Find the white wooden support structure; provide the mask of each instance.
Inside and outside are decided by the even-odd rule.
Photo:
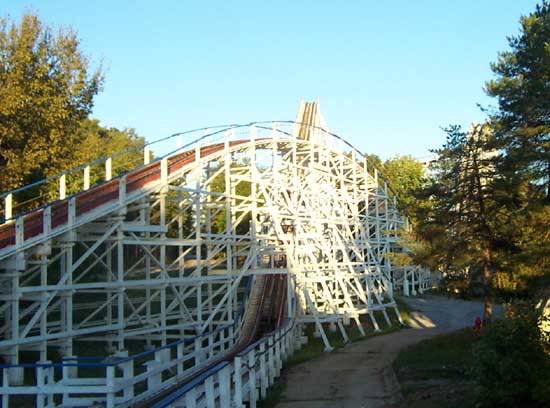
[[[283,369],[283,364],[304,341],[303,325],[315,324],[328,352],[332,347],[324,327],[333,326],[347,342],[349,322],[366,334],[361,320],[367,318],[379,329],[374,313],[381,313],[386,324],[391,323],[387,310],[398,312],[394,298],[396,287],[404,293],[425,290],[433,280],[428,270],[412,266],[399,268],[387,260],[390,253],[408,251],[399,243],[396,231],[408,223],[397,211],[395,199],[375,168],[337,136],[322,128],[318,106],[302,105],[300,118],[290,123],[259,123],[186,133],[186,139],[197,141],[184,150],[178,140],[176,150],[155,160],[152,156],[152,143],[135,152],[137,170],[115,175],[112,156],[55,177],[59,200],[23,214],[16,204],[19,192],[3,193],[4,219],[11,220],[0,225],[0,353],[7,356],[2,372],[2,405],[16,404],[32,395],[37,406],[85,406],[93,403],[110,406],[140,402],[180,381],[243,346],[249,314],[268,313],[253,310],[251,293],[267,291],[256,277],[284,274],[286,302],[280,309],[288,320],[284,327],[271,327],[272,333],[180,397],[178,404],[190,406],[256,405]],[[23,369],[21,355],[29,351],[37,352],[36,369]],[[106,181],[92,187],[91,170],[104,165]],[[56,350],[63,359],[49,363],[49,350]],[[71,175],[67,191],[67,174],[81,174],[84,181],[74,183]],[[98,350],[98,358],[87,358],[91,344]],[[61,366],[62,378],[56,382],[53,365]],[[91,381],[90,371],[104,373]],[[265,293],[266,301],[276,301],[271,293]],[[24,384],[31,371],[35,378],[28,384]]]

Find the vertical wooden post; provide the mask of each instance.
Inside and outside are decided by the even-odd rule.
[[[106,369],[106,384],[107,388],[106,403],[106,408],[115,408],[115,394],[114,390],[115,382],[115,366],[107,366]]]
[[[145,146],[144,149],[144,163],[145,165],[150,163],[150,150],[149,146]]]
[[[202,344],[202,340],[200,336],[197,336],[194,341],[194,355],[195,365],[197,366],[201,364],[203,360]]]
[[[177,344],[177,357],[178,361],[177,368],[177,373],[178,377],[179,377],[183,376],[184,370],[184,361],[182,361],[184,356],[185,356],[184,347],[184,343],[181,343]]]
[[[112,158],[110,157],[106,160],[105,165],[105,180],[107,181],[111,180],[112,176]]]
[[[9,387],[10,383],[9,374],[9,369],[7,368],[3,368],[2,371],[2,383],[3,387]],[[9,394],[3,393],[2,394],[2,407],[9,407]]]
[[[185,407],[188,408],[195,408],[196,406],[196,388],[191,388],[185,395]]]
[[[15,230],[16,246],[19,247],[23,245],[24,241],[24,221],[23,217],[19,217],[16,219]]]
[[[39,389],[43,389],[45,385],[46,371],[41,365],[36,368],[36,384]],[[39,393],[36,397],[36,408],[46,408],[46,394]],[[3,402],[2,406],[7,407]],[[4,387],[7,386],[4,382]],[[63,367],[63,371],[65,371],[64,369]]]
[[[163,158],[161,161],[161,183],[164,187],[165,186],[168,184],[168,163],[167,158]]]
[[[266,397],[267,390],[268,386],[268,376],[266,364],[265,342],[261,342],[259,351],[260,367],[260,400]]]
[[[134,377],[134,362],[131,358],[127,360],[119,363],[119,366],[122,370],[123,375],[122,376],[123,379],[130,379]],[[132,382],[128,382],[126,386],[123,389],[123,401],[128,401],[134,397],[134,385]],[[125,359],[124,358],[128,357],[128,351],[124,350],[117,353],[117,357]]]
[[[275,339],[275,345],[274,343],[275,351],[275,377],[278,377],[282,368],[282,358],[281,347],[282,341],[280,333],[275,335],[279,336],[278,339]]]
[[[257,394],[256,383],[256,376],[255,353],[255,349],[252,349],[248,354],[248,366],[249,398],[250,408],[256,408],[256,403],[258,398]]]
[[[13,216],[13,194],[11,193],[5,197],[5,221],[12,218]]]
[[[214,389],[214,381],[213,376],[210,376],[205,379],[204,385],[205,387],[206,407],[209,408],[216,408],[215,406]]]
[[[69,199],[68,208],[68,225],[73,225],[76,221],[76,199],[73,195],[73,197]]]
[[[59,179],[59,199],[62,200],[66,198],[66,176],[64,173]]]
[[[234,360],[234,382],[235,386],[234,391],[234,406],[237,408],[242,408],[243,397],[242,390],[242,374],[241,370],[242,366],[242,360],[240,356],[236,356]],[[250,372],[249,375],[250,378]]]
[[[274,345],[273,336],[269,336],[268,339],[268,385],[272,385],[274,383],[275,375],[275,368]]]
[[[229,363],[219,371],[218,375],[219,381],[219,385],[220,407],[231,407],[231,381],[230,368]]]
[[[84,173],[83,188],[84,190],[88,190],[90,187],[90,167],[88,164],[84,169]]]

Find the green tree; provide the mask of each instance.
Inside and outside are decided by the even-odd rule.
[[[429,188],[420,189],[417,196],[420,202],[434,204],[419,208],[416,214],[418,234],[425,245],[417,257],[426,264],[443,267],[451,275],[465,277],[468,284],[475,280],[475,272],[484,271],[482,281],[489,292],[495,287],[520,294],[534,282],[544,282],[544,275],[550,275],[550,161],[550,3],[543,1],[532,14],[520,18],[521,28],[519,36],[509,38],[509,50],[499,54],[498,61],[491,65],[496,78],[486,83],[487,93],[497,99],[498,105],[490,114],[489,122],[483,127],[486,137],[469,138],[456,128],[450,128],[448,144],[438,151],[439,159],[434,167],[433,180]]]
[[[219,234],[223,233],[227,228],[225,211],[222,210],[213,215],[211,222],[212,233]],[[209,186],[210,191],[224,193],[226,189],[225,178],[225,174],[222,170],[218,175],[214,177]],[[247,181],[239,181],[235,188],[235,195],[242,197],[249,197],[251,194],[251,184]],[[249,226],[251,219],[251,214],[247,214],[237,226],[236,231],[237,234],[244,234],[248,232]],[[241,158],[240,160],[230,163],[232,168],[249,165],[249,158]],[[236,207],[243,204],[247,199],[236,198],[234,203]],[[211,168],[212,174],[217,172],[221,168],[219,166]],[[220,197],[218,201],[223,200]]]
[[[411,156],[405,155],[403,156],[397,156],[384,162],[381,168],[382,173],[399,199],[399,206],[409,214],[414,214],[414,206],[419,205],[419,201],[414,194],[423,184],[425,179],[423,164]]]
[[[70,168],[75,162],[75,152],[79,143],[78,129],[92,109],[94,96],[100,91],[103,81],[102,69],[90,70],[89,58],[81,51],[78,38],[71,28],[61,29],[56,32],[41,22],[36,14],[25,14],[18,25],[8,18],[0,19],[0,170],[2,174],[0,181],[0,191],[6,191],[27,184]]]
[[[382,167],[382,161],[380,157],[378,155],[374,154],[365,154],[365,156],[367,160],[367,167],[369,168],[369,172],[371,172],[374,170],[373,167],[379,169],[379,171]]]
[[[495,184],[497,180],[494,163],[495,157],[488,149],[493,137],[490,127],[477,125],[469,133],[463,132],[459,126],[452,126],[447,129],[447,143],[440,149],[435,151],[438,157],[432,169],[432,181],[418,192],[421,199],[429,200],[431,205],[422,207],[416,217],[422,221],[417,227],[417,233],[425,243],[425,250],[419,254],[421,263],[442,267],[451,277],[464,276],[470,284],[479,281],[485,290],[485,304],[484,321],[490,321],[492,317],[493,297],[493,281],[496,271],[500,266],[500,257],[505,246],[502,229],[507,213],[502,210],[495,198]]]
[[[507,318],[498,321],[482,331],[481,337],[475,348],[473,374],[476,381],[476,401],[478,407],[547,407],[550,403],[550,357],[548,353],[550,349],[550,337],[540,329],[541,323],[548,320],[541,316],[539,311],[527,306],[522,305],[516,310],[511,307]]]
[[[495,136],[495,146],[499,151],[498,171],[501,176],[499,203],[513,214],[509,221],[510,239],[514,244],[507,265],[509,275],[515,280],[523,281],[550,274],[550,254],[548,250],[550,243],[550,25],[550,3],[543,1],[531,14],[520,18],[520,35],[508,38],[510,49],[499,54],[498,60],[490,66],[496,77],[486,83],[487,93],[498,100],[498,108],[490,114]]]
[[[113,160],[113,174],[122,173],[143,164],[143,155],[142,150],[138,148],[145,144],[145,139],[137,135],[134,129],[128,128],[121,130],[113,127],[107,128],[100,125],[98,119],[87,119],[82,122],[76,137],[80,142],[80,146],[74,153],[75,164],[80,165],[90,162],[99,158],[128,150],[135,149],[129,153],[121,155]]]
[[[116,153],[122,153],[112,159],[112,174],[120,174],[143,164],[143,155],[141,146],[145,144],[145,139],[137,135],[133,128],[120,130],[113,127],[108,128],[101,126],[97,119],[84,119],[75,135],[75,139],[79,143],[69,152],[72,156],[69,168],[79,166]],[[67,179],[67,188],[69,193],[75,193],[83,189],[83,181],[82,172],[70,174]],[[94,185],[105,180],[104,162],[91,166],[90,177],[90,185]],[[45,194],[48,200],[56,199],[57,189],[56,187],[48,190]]]
[[[520,18],[521,30],[520,35],[508,38],[510,50],[500,53],[497,61],[490,66],[497,78],[486,83],[487,94],[498,99],[498,109],[492,115],[499,147],[504,150],[502,169],[519,185],[515,179],[520,176],[534,182],[542,191],[546,190],[546,197],[550,200],[550,4],[544,0],[532,13]]]

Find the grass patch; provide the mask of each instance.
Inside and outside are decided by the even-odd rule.
[[[257,406],[259,408],[274,408],[278,402],[279,402],[284,388],[284,384],[280,381],[276,380],[276,381],[268,390],[266,397],[262,400],[258,401]]]
[[[444,408],[459,407],[473,407],[474,385],[471,375],[471,370],[473,362],[473,348],[479,337],[478,333],[469,328],[423,341],[400,352],[392,365],[402,387],[402,391],[409,407],[440,407]]]
[[[427,340],[423,341],[400,352],[393,364],[394,370],[397,372],[411,370],[412,379],[429,379],[436,375],[445,378],[454,378],[458,377],[462,378],[469,373],[473,360],[472,346],[478,338],[478,334],[471,329],[466,329],[447,335],[440,336]]]
[[[403,321],[405,325],[409,325],[411,321],[410,314],[410,313],[414,311],[413,308],[403,301],[401,297],[396,296],[395,299],[397,305],[401,315]]]

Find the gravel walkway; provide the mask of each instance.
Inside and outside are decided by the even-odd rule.
[[[275,408],[400,408],[405,406],[396,377],[391,366],[393,360],[401,349],[425,339],[447,332],[473,325],[475,318],[483,315],[483,304],[479,302],[464,301],[437,296],[424,295],[420,297],[404,299],[416,311],[411,313],[412,328],[354,343],[310,361],[294,366],[285,372],[282,380],[285,384],[281,399]],[[501,315],[503,310],[497,306],[495,315]]]

